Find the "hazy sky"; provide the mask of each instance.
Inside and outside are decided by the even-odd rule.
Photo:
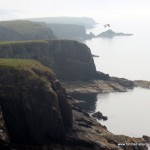
[[[150,0],[0,0],[0,20],[5,20],[17,18],[23,18],[49,16],[77,16],[84,17],[82,16],[90,17],[107,20],[112,19],[125,18],[123,19],[130,18],[150,18]]]

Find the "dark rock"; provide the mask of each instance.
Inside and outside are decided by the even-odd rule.
[[[100,56],[96,55],[92,54],[92,57],[98,57]]]
[[[98,71],[97,71],[96,75],[96,79],[105,80],[109,80],[110,77],[109,74],[106,74],[102,72]]]
[[[145,135],[143,135],[143,138],[148,142],[150,142],[150,137]]]
[[[3,150],[11,150],[11,145],[3,140],[1,138],[0,141],[0,149]]]
[[[103,114],[102,113],[98,111],[99,112],[97,112],[93,114],[92,113],[92,117],[97,118],[95,119],[102,120],[100,119],[104,120],[107,120],[109,118],[107,116],[103,116]]]

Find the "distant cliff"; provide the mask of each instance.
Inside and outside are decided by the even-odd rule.
[[[33,22],[29,21],[21,21],[17,20],[19,21],[4,21],[0,22],[0,41],[13,41],[30,40],[52,39],[56,39],[55,35],[54,34],[51,29],[47,27],[43,24],[43,25]]]
[[[108,30],[104,32],[103,32],[96,36],[97,37],[107,38],[111,38],[117,36],[130,36],[134,34],[129,34],[121,33],[123,32],[117,33],[115,32],[110,29],[111,30]]]
[[[51,68],[55,71],[57,77],[62,80],[67,81],[84,81],[93,79],[98,78],[104,79],[109,77],[110,76],[100,73],[98,73],[95,66],[90,49],[84,44],[75,41],[63,40],[51,40],[49,41],[40,41],[20,42],[10,42],[0,43],[0,58],[15,58],[30,59],[34,59],[39,61],[43,64]]]
[[[44,22],[48,24],[67,24],[82,25],[86,27],[84,28],[92,28],[96,23],[94,20],[94,19],[86,17],[44,17],[42,18],[30,18],[27,20],[38,22]]]
[[[82,25],[65,24],[48,24],[47,26],[51,28],[54,33],[57,37],[59,39],[70,39],[82,41],[83,40],[86,38],[86,30],[84,26]]]

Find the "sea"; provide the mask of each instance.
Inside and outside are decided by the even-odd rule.
[[[115,21],[110,23],[110,27],[103,28],[104,23],[99,22],[93,29],[88,29],[87,33],[93,32],[96,36],[101,33],[110,29],[116,32],[130,33],[134,35],[130,36],[121,36],[110,38],[95,38],[88,40],[84,42],[91,50],[92,54],[100,56],[98,57],[94,57],[94,60],[97,70],[108,74],[112,76],[134,80],[146,80],[150,81],[150,31],[149,29],[150,25],[150,21],[146,19],[141,20],[123,21]],[[88,97],[88,101],[85,100],[84,109],[88,111],[91,115],[94,112],[101,111],[103,115],[108,116],[108,121],[100,121],[101,124],[107,126],[108,130],[115,134],[131,136],[132,137],[141,137],[144,135],[150,136],[150,90],[137,87],[127,92],[118,92],[99,94],[94,96]]]

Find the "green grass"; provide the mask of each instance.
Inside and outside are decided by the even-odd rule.
[[[53,74],[53,71],[47,67],[42,65],[40,62],[34,60],[28,59],[0,59],[0,68],[13,68],[19,70],[26,70],[32,72],[38,72],[38,74],[42,74],[51,75]]]
[[[25,41],[8,41],[0,42],[0,45],[4,45],[13,44],[19,44],[32,43],[48,43],[48,40],[29,40]]]

